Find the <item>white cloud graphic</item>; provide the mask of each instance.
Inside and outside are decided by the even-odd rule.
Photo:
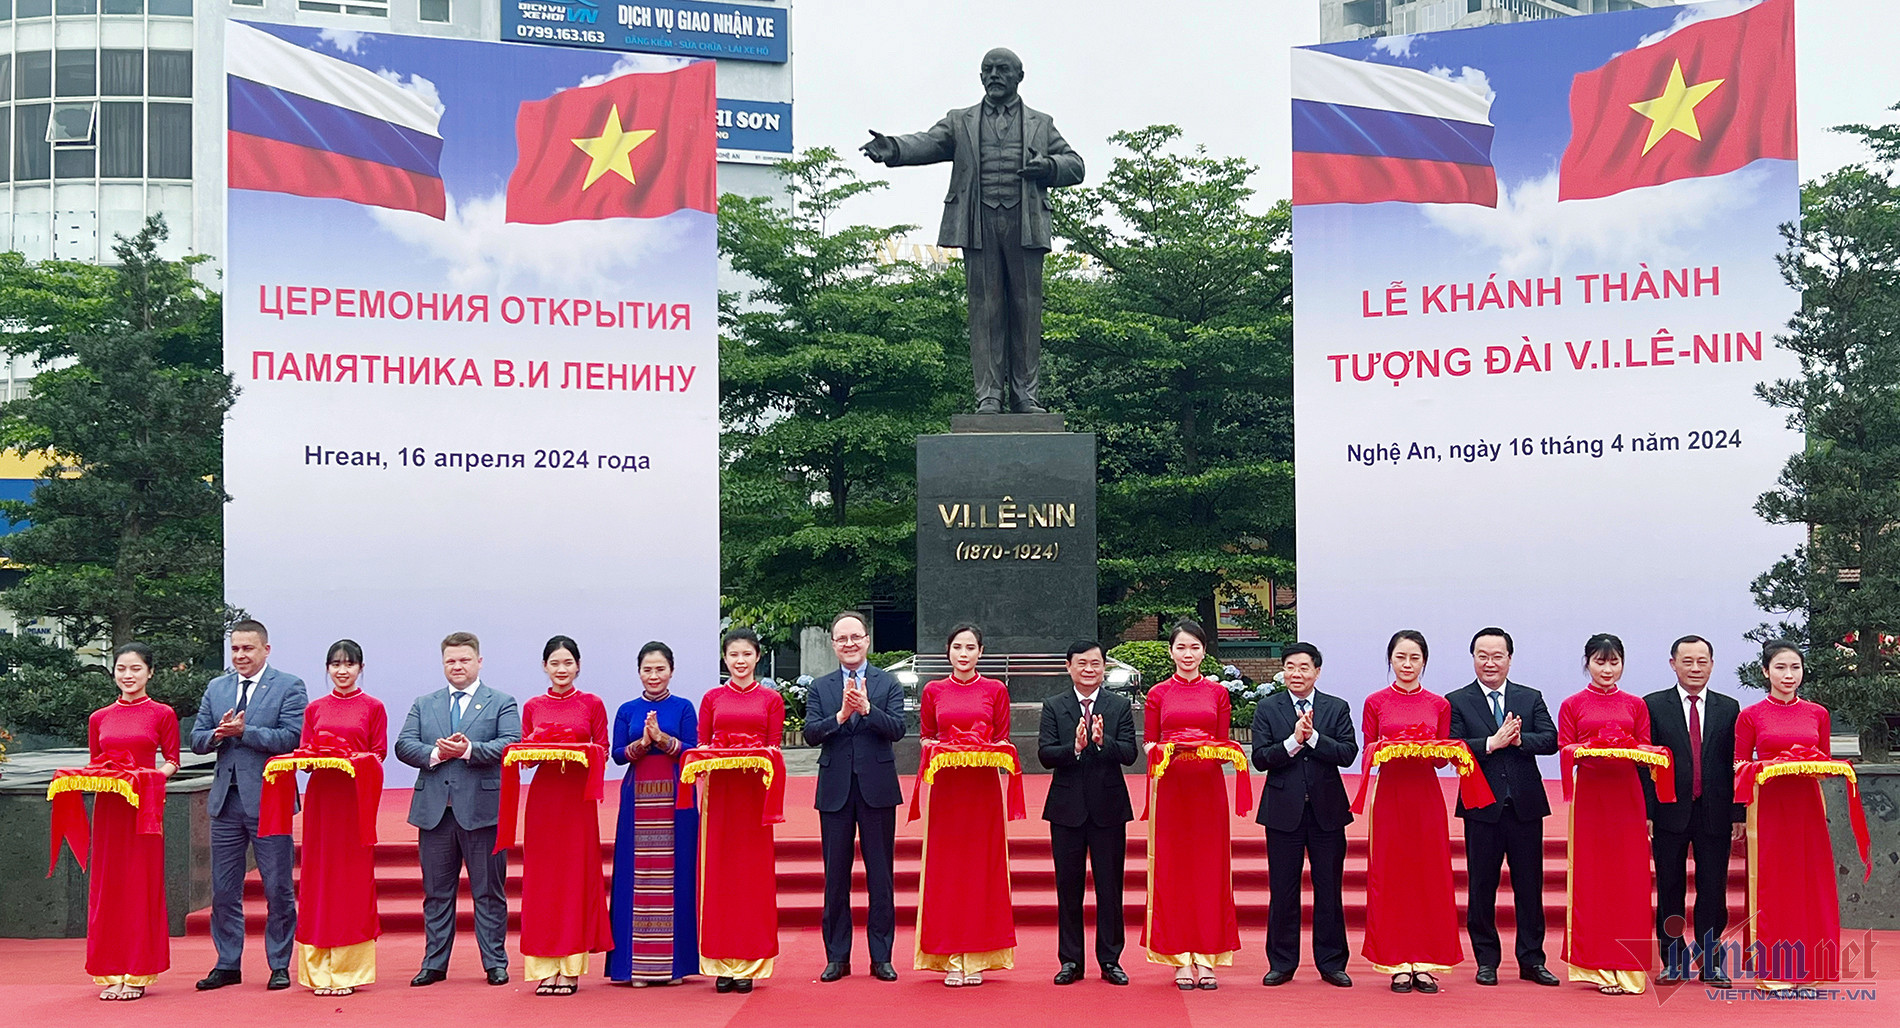
[[[1495,100],[1496,94],[1483,70],[1464,65],[1455,73],[1451,69],[1441,66],[1433,66],[1427,72],[1433,76],[1460,85],[1466,88],[1489,101]]]
[[[1710,0],[1682,8],[1668,28],[1642,37],[1637,44],[1637,48],[1650,46],[1693,24],[1711,19],[1731,16],[1758,5],[1764,0]]]
[[[675,71],[691,62],[686,59],[661,55],[628,53],[622,55],[606,73],[583,77],[575,88],[585,88],[595,86],[626,75]]]
[[[1412,53],[1415,43],[1423,37],[1419,34],[1397,34],[1380,37],[1373,42],[1375,51],[1382,51],[1395,58],[1409,57]]]
[[[429,105],[438,115],[444,112],[446,108],[441,99],[437,86],[429,79],[414,74],[406,75],[386,69],[378,69],[375,74],[386,81],[415,95]]]
[[[368,34],[361,31],[343,29],[325,28],[320,31],[319,40],[330,45],[338,52],[355,54],[360,53],[360,43]]]

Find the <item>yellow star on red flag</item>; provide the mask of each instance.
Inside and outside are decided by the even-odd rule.
[[[1671,131],[1678,131],[1697,141],[1703,139],[1695,113],[1696,106],[1724,83],[1725,79],[1713,79],[1693,85],[1686,84],[1680,60],[1675,60],[1663,93],[1655,98],[1629,104],[1630,108],[1652,122],[1641,153],[1646,154]]]
[[[598,136],[586,138],[571,138],[571,142],[592,160],[583,184],[583,192],[609,171],[619,175],[629,184],[637,184],[629,156],[632,150],[656,134],[656,130],[627,130],[622,123],[616,105],[612,106]]]

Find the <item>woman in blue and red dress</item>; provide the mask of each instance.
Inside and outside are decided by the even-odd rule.
[[[536,765],[526,802],[523,836],[522,899],[520,946],[524,957],[524,977],[537,983],[536,995],[573,995],[586,972],[590,953],[613,950],[602,865],[598,805],[587,793],[597,769],[564,761],[541,761]],[[595,744],[603,758],[609,743],[609,720],[600,696],[576,688],[581,664],[578,644],[568,636],[556,635],[544,645],[543,668],[550,684],[546,693],[530,698],[522,708],[522,742]]]
[[[678,807],[680,755],[698,744],[697,712],[692,702],[669,692],[675,656],[667,644],[653,640],[638,650],[637,663],[643,694],[621,705],[614,719],[611,756],[616,763],[631,765],[621,787],[610,912],[614,946],[606,962],[609,979],[638,986],[675,984],[700,970],[695,915],[699,814],[694,806]]]
[[[927,787],[921,776],[912,788],[925,790],[923,859],[914,964],[918,970],[942,971],[949,987],[982,985],[984,971],[1012,968],[1016,942],[1007,861],[1005,792],[995,766],[939,767]],[[967,623],[954,627],[946,644],[951,670],[949,677],[927,683],[919,695],[920,733],[927,760],[932,744],[1009,742],[1010,702],[1006,685],[976,671],[983,649],[981,630]]]
[[[360,803],[357,778],[340,768],[312,769],[304,795],[304,823],[296,932],[298,979],[320,996],[343,996],[375,981],[375,944],[380,932],[374,872],[374,845],[364,842],[360,819],[377,817],[377,810]],[[327,749],[340,754],[374,754],[379,761],[387,756],[387,709],[359,686],[365,658],[358,643],[345,638],[331,645],[325,662],[332,692],[310,701],[305,713],[299,750]]]
[[[1567,921],[1563,951],[1570,981],[1590,983],[1606,996],[1645,992],[1654,919],[1650,848],[1639,766],[1629,760],[1601,757],[1578,758],[1570,815]],[[1605,745],[1650,745],[1652,731],[1645,701],[1617,687],[1624,668],[1624,645],[1615,635],[1597,634],[1585,643],[1585,667],[1591,677],[1586,689],[1562,701],[1558,718],[1560,747],[1599,742]]]
[[[1384,763],[1371,781],[1366,930],[1361,952],[1379,973],[1391,975],[1393,992],[1438,993],[1436,975],[1464,961],[1454,896],[1446,802],[1435,768],[1444,761],[1405,759]],[[1361,717],[1368,764],[1379,743],[1406,737],[1444,739],[1450,736],[1450,706],[1446,699],[1423,688],[1422,676],[1430,654],[1425,636],[1414,630],[1400,630],[1389,639],[1387,653],[1392,684],[1368,697]]]
[[[86,970],[102,987],[101,1000],[137,1000],[169,965],[169,922],[166,898],[164,835],[137,831],[138,811],[121,796],[103,792],[96,795],[91,836],[86,954]],[[176,772],[180,755],[180,726],[174,709],[151,698],[147,692],[155,661],[152,649],[136,641],[116,648],[112,673],[119,693],[114,703],[91,714],[88,727],[90,765],[130,769],[154,769],[167,778]]]
[[[715,771],[705,779],[701,821],[700,879],[704,884],[699,911],[699,967],[702,974],[714,975],[716,991],[750,993],[754,980],[771,977],[778,949],[778,911],[772,814],[767,811],[768,788],[765,775],[754,772]],[[697,723],[709,747],[780,747],[784,733],[785,705],[777,689],[765,688],[756,676],[761,641],[753,630],[739,625],[727,632],[722,649],[729,679],[703,696]]]
[[[1757,965],[1754,969],[1762,988],[1777,991],[1804,984],[1840,980],[1840,911],[1834,858],[1825,806],[1817,777],[1786,774],[1759,782],[1747,811],[1749,946]],[[1770,695],[1742,711],[1736,725],[1735,759],[1744,762],[1830,758],[1831,719],[1827,708],[1798,696],[1804,673],[1802,653],[1792,643],[1777,641],[1764,647],[1762,663]]]
[[[1149,777],[1149,849],[1151,857],[1143,940],[1150,962],[1176,968],[1176,987],[1183,991],[1217,989],[1215,966],[1230,966],[1239,946],[1239,931],[1233,891],[1230,820],[1223,764],[1209,760],[1173,760],[1163,775]],[[1144,708],[1144,746],[1150,754],[1166,742],[1200,743],[1230,740],[1232,726],[1231,703],[1226,687],[1199,672],[1206,653],[1207,631],[1195,621],[1183,619],[1172,628],[1169,646],[1175,674],[1147,691]]]

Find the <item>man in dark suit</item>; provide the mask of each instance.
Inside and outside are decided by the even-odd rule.
[[[1727,984],[1720,941],[1728,921],[1728,874],[1732,843],[1744,836],[1745,807],[1734,802],[1732,772],[1739,701],[1707,688],[1713,668],[1712,644],[1701,636],[1687,635],[1671,645],[1670,665],[1677,679],[1676,686],[1645,695],[1654,743],[1672,751],[1677,802],[1662,805],[1648,776],[1641,776],[1651,825],[1657,887],[1657,928],[1665,982],[1692,977],[1692,962],[1701,955],[1701,980],[1725,988]],[[1693,849],[1695,862],[1694,940],[1682,931],[1689,850]]]
[[[509,981],[505,943],[507,910],[504,886],[507,870],[506,852],[494,852],[499,811],[500,765],[506,747],[521,740],[521,719],[515,698],[486,686],[480,679],[481,658],[478,639],[472,633],[456,632],[443,639],[441,650],[448,689],[432,691],[414,700],[396,744],[397,759],[418,769],[408,822],[418,828],[424,895],[425,955],[411,986],[427,986],[445,980],[455,933],[457,890],[464,866],[467,870],[474,907],[475,932],[489,985],[505,985]]]
[[[1507,679],[1515,648],[1510,634],[1499,627],[1487,627],[1476,633],[1470,646],[1477,680],[1449,693],[1451,736],[1468,744],[1497,802],[1489,806],[1469,809],[1459,802],[1455,814],[1464,820],[1469,881],[1467,923],[1480,985],[1496,986],[1501,949],[1495,914],[1502,869],[1507,858],[1513,887],[1516,925],[1515,950],[1521,979],[1549,987],[1561,982],[1547,969],[1543,945],[1546,926],[1542,895],[1543,865],[1543,819],[1551,812],[1536,757],[1558,752],[1557,731],[1540,692]]]
[[[897,137],[877,133],[860,149],[872,160],[892,167],[953,161],[951,181],[945,200],[938,245],[962,249],[966,274],[977,413],[1001,413],[1009,391],[1008,409],[1020,413],[1043,413],[1038,401],[1044,258],[1051,248],[1052,212],[1047,190],[1081,183],[1085,174],[1084,163],[1055,128],[1050,117],[1023,104],[1017,90],[1024,76],[1021,60],[1010,50],[999,48],[985,54],[979,71],[986,98],[976,106],[951,111],[928,131]]]
[[[841,668],[816,680],[808,696],[804,734],[807,744],[821,747],[815,804],[820,813],[821,845],[825,870],[825,899],[821,925],[828,960],[820,981],[831,982],[850,974],[852,845],[854,833],[864,860],[868,898],[867,939],[872,975],[886,982],[898,978],[891,961],[895,927],[894,860],[896,809],[903,801],[892,746],[907,730],[903,688],[893,675],[868,664],[869,635],[867,618],[856,612],[842,612],[834,618],[830,634]]]
[[[1107,667],[1100,643],[1091,640],[1072,643],[1067,652],[1067,670],[1074,688],[1043,699],[1038,736],[1038,761],[1053,773],[1042,817],[1050,824],[1058,906],[1058,955],[1061,966],[1053,981],[1058,985],[1074,984],[1083,975],[1084,891],[1087,864],[1094,866],[1097,910],[1096,957],[1102,980],[1124,986],[1130,979],[1118,963],[1124,944],[1123,885],[1127,826],[1133,815],[1123,768],[1136,762],[1138,750],[1130,700],[1101,688]]]
[[[202,991],[240,983],[245,934],[243,896],[248,851],[254,854],[267,901],[266,956],[270,973],[267,989],[288,989],[296,919],[291,837],[257,835],[263,768],[271,757],[295,750],[300,740],[307,697],[302,679],[268,665],[268,634],[264,624],[248,619],[236,623],[229,634],[233,671],[209,682],[193,723],[190,748],[197,754],[217,753],[213,782],[208,799],[212,869],[212,933],[218,956],[216,965],[195,987]]]
[[[1353,983],[1344,969],[1348,956],[1342,889],[1347,844],[1345,827],[1354,819],[1339,770],[1357,759],[1359,748],[1348,702],[1316,691],[1323,657],[1311,643],[1296,642],[1282,652],[1285,688],[1259,701],[1252,724],[1253,765],[1267,774],[1256,819],[1266,830],[1270,881],[1267,944],[1269,967],[1262,984],[1275,987],[1291,980],[1298,963],[1302,870],[1309,859],[1314,891],[1313,959],[1323,981],[1346,988]]]

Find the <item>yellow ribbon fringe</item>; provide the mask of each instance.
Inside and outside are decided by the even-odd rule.
[[[534,748],[511,749],[504,755],[503,766],[510,766],[525,762],[545,762],[549,761],[575,763],[584,767],[588,766],[588,758],[584,752],[573,749],[553,747],[538,747]]]
[[[319,769],[340,770],[354,777],[355,771],[354,765],[346,758],[325,756],[305,757],[279,756],[268,761],[263,772],[264,779],[268,782],[285,773],[294,773],[300,770],[314,771]]]
[[[934,754],[925,770],[924,779],[927,784],[933,784],[938,771],[946,768],[982,767],[999,769],[1013,773],[1017,772],[1019,765],[1011,755],[1003,752],[950,752]]]
[[[768,787],[772,784],[775,774],[771,761],[766,757],[754,755],[742,755],[705,758],[694,760],[680,769],[680,780],[684,783],[692,783],[704,773],[721,770],[755,770],[763,773],[765,783]]]
[[[1176,756],[1231,764],[1238,768],[1245,768],[1247,760],[1246,754],[1237,747],[1229,745],[1201,745],[1189,746],[1173,743],[1163,743],[1162,755],[1154,770],[1154,777],[1160,778]]]
[[[55,779],[48,787],[47,798],[49,802],[60,794],[72,792],[111,793],[118,795],[136,809],[140,804],[139,795],[130,782],[112,777],[86,775],[75,775]]]
[[[1372,766],[1376,767],[1389,760],[1417,758],[1432,759],[1448,759],[1457,767],[1461,775],[1467,775],[1476,770],[1475,761],[1467,749],[1448,745],[1410,742],[1397,742],[1381,746],[1372,758]]]
[[[1792,775],[1811,776],[1841,776],[1851,783],[1857,783],[1857,775],[1852,766],[1844,761],[1792,761],[1763,767],[1758,773],[1756,780],[1758,784],[1773,778]]]
[[[1670,759],[1667,755],[1655,753],[1633,748],[1580,746],[1575,752],[1576,757],[1605,757],[1629,760],[1637,763],[1660,767],[1664,767],[1670,765]]]

